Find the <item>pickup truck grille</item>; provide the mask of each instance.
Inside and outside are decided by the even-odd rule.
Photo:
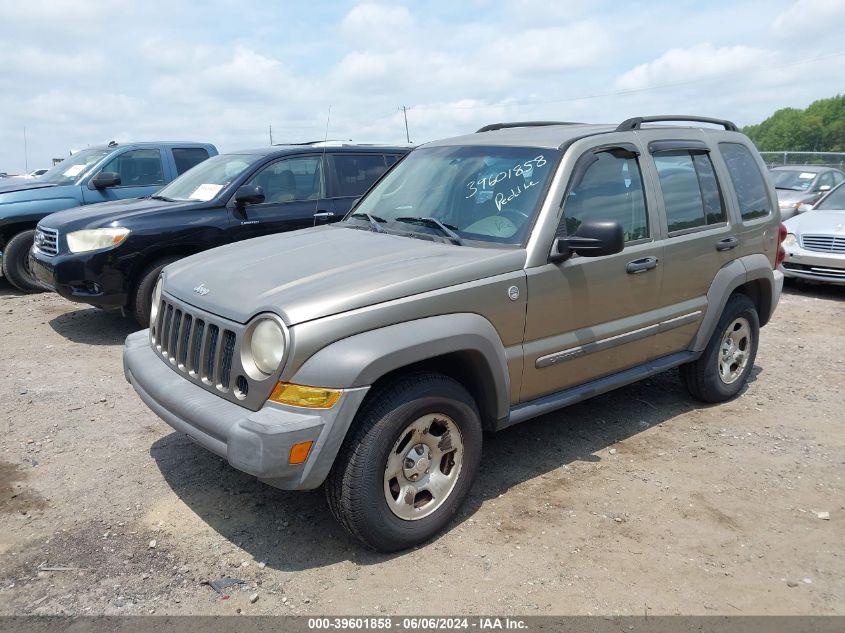
[[[157,352],[179,371],[223,393],[228,393],[230,388],[233,360],[235,352],[237,337],[235,332],[224,325],[210,322],[207,316],[193,313],[191,308],[162,298],[156,323],[151,324],[151,335],[152,343]]]
[[[802,240],[803,248],[807,250],[822,252],[845,254],[845,235],[841,236],[829,235],[803,235]]]
[[[35,248],[43,254],[49,256],[55,256],[58,251],[58,231],[56,230],[38,226],[35,233],[34,244]]]

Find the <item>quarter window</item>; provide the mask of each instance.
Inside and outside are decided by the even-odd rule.
[[[743,221],[767,216],[770,212],[770,204],[766,185],[757,163],[748,148],[741,144],[724,142],[719,144],[720,151],[725,162],[735,191]]]
[[[594,160],[568,194],[564,210],[566,235],[573,235],[584,221],[616,221],[622,226],[626,242],[647,238],[649,234],[646,206],[641,174],[636,155],[631,152],[622,150],[600,152],[594,155]]]
[[[356,197],[364,193],[387,169],[384,156],[380,154],[352,155],[347,154],[336,154],[331,156],[335,175],[335,197]]]
[[[319,156],[308,156],[281,160],[271,164],[260,171],[247,184],[262,186],[265,196],[265,203],[277,203],[310,200],[315,200],[321,197],[322,186],[321,167],[321,160]]]
[[[721,195],[712,164],[708,155],[704,153],[679,150],[655,154],[654,159],[658,174],[668,223],[668,231],[671,233],[724,222],[725,214]]]
[[[140,149],[125,152],[114,158],[103,167],[102,172],[111,172],[118,173],[121,178],[121,186],[140,186],[161,185],[165,184],[160,151],[156,149]]]

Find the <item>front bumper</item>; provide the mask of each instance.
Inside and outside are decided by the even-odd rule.
[[[33,275],[44,285],[71,301],[86,303],[101,307],[118,309],[127,305],[129,297],[126,288],[126,279],[122,270],[114,266],[109,256],[101,253],[60,254],[52,256],[46,255],[33,248],[30,252],[30,264]]]
[[[150,345],[148,329],[127,336],[123,359],[125,376],[147,406],[169,425],[208,450],[226,459],[230,465],[278,488],[304,490],[318,487],[328,474],[352,420],[369,388],[365,387],[345,390],[338,403],[329,410],[312,410],[286,406],[268,402],[259,411],[252,411],[224,399],[193,384],[171,368],[155,354]],[[304,441],[314,442],[307,461],[300,465],[289,465],[288,460],[291,446]]]
[[[838,284],[845,284],[845,254],[819,252],[806,250],[796,245],[786,249],[786,257],[781,267],[783,274],[787,277]]]

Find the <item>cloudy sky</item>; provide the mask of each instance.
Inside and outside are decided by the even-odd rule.
[[[84,0],[0,0],[0,171],[21,171],[25,168],[24,127],[27,135],[29,169],[48,166],[52,157],[66,156],[69,150],[111,140],[192,140],[213,142],[222,151],[269,144],[268,126],[272,124],[274,142],[314,140],[328,137],[366,142],[405,142],[405,129],[400,106],[406,106],[411,139],[415,143],[470,131],[494,121],[540,119],[616,122],[637,114],[690,113],[729,118],[740,124],[757,123],[779,107],[804,107],[816,99],[845,92],[845,0],[815,0],[620,2],[593,0],[437,0],[410,2],[304,2],[232,0],[124,2],[113,4]]]

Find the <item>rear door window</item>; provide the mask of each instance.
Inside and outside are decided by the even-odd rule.
[[[387,169],[384,154],[339,154],[331,155],[333,178],[331,197],[357,197],[363,194]]]
[[[739,143],[721,142],[719,146],[720,152],[726,164],[736,195],[741,215],[743,220],[751,220],[769,215],[771,211],[766,183],[754,158],[747,147]]]
[[[195,148],[173,148],[172,151],[176,168],[177,174],[180,175],[187,171],[210,157],[206,149],[198,147]]]
[[[658,174],[666,213],[669,234],[725,222],[725,215],[722,198],[711,161],[707,153],[680,150],[658,153],[653,156]]]

